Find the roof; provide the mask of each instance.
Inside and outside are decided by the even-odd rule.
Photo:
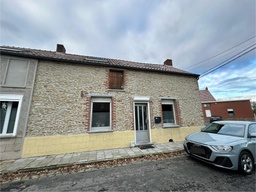
[[[207,86],[205,90],[200,90],[200,94],[201,102],[207,102],[205,101],[209,102],[216,101],[216,100],[212,95],[208,89]]]
[[[250,102],[250,99],[238,99],[236,100],[228,100],[214,101],[203,101],[200,103],[219,103],[234,102],[244,102],[245,101]]]
[[[122,60],[116,59],[96,57],[79,55],[63,53],[52,51],[34,49],[17,47],[5,46],[0,46],[0,54],[3,55],[15,56],[20,57],[36,59],[41,60],[55,61],[73,63],[98,66],[103,66],[117,68],[130,69],[147,71],[151,71],[167,73],[189,76],[199,77],[199,75],[188,72],[174,67],[169,65],[157,64],[152,64],[136,62]]]

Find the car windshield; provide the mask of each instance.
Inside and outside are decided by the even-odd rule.
[[[245,125],[239,124],[221,124],[213,123],[211,124],[210,124],[204,128],[203,127],[202,132],[204,132],[220,134],[233,136],[244,137],[245,129]]]

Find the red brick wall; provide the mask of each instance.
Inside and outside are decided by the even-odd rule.
[[[249,100],[243,100],[241,101],[235,101],[217,102],[213,102],[209,103],[210,105],[210,107],[204,107],[204,105],[205,103],[202,104],[203,114],[204,112],[204,118],[206,122],[209,122],[210,118],[208,117],[206,117],[206,113],[205,110],[210,110],[212,116],[218,115],[222,117],[225,120],[254,120],[254,115],[252,110],[251,105]],[[228,109],[233,109],[234,115],[234,117],[230,117],[228,114]]]

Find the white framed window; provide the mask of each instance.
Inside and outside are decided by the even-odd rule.
[[[96,97],[91,99],[91,107],[90,128],[90,132],[99,132],[110,131],[112,130],[111,126],[112,112],[112,98],[106,97]]]
[[[211,110],[205,110],[206,117],[211,117]]]
[[[0,94],[0,137],[12,137],[16,136],[18,124],[20,113],[22,100],[23,96],[21,95],[10,95]]]
[[[167,99],[163,99],[162,102],[162,110],[163,126],[166,127],[172,127],[176,125],[175,113],[174,104],[174,100]]]
[[[227,109],[228,114],[230,117],[234,117],[235,116],[234,111],[233,109]]]

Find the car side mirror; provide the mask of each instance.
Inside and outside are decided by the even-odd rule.
[[[249,138],[256,138],[256,133],[249,133]]]

